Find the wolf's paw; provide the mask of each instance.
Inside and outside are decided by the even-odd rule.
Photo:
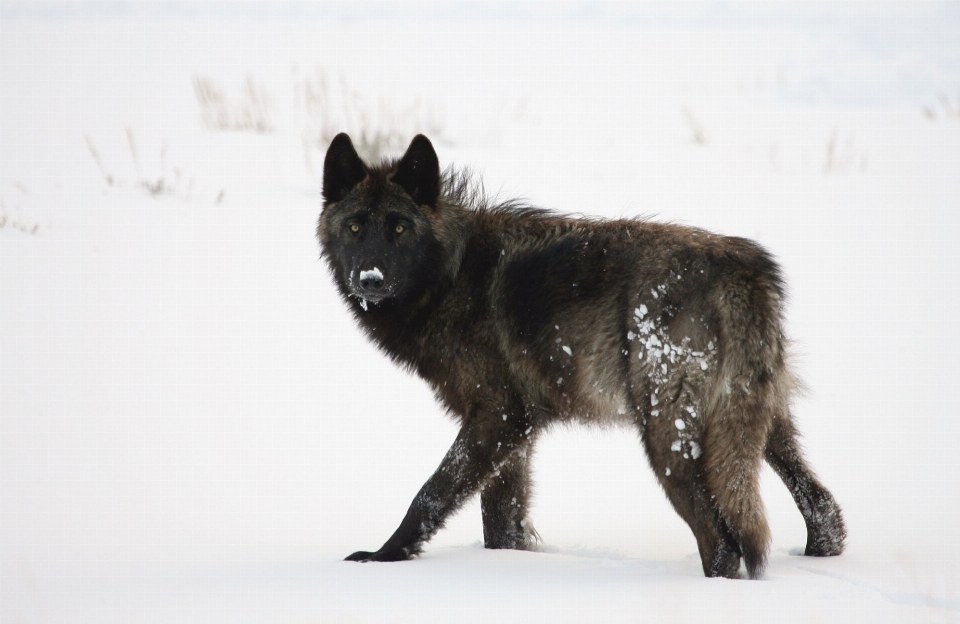
[[[847,535],[844,521],[839,507],[832,497],[819,505],[812,522],[808,523],[808,536],[806,548],[804,554],[808,556],[822,557],[839,555],[843,552]]]
[[[379,562],[390,562],[407,560],[411,558],[404,550],[392,551],[386,551],[382,550],[376,552],[358,551],[346,557],[345,561],[364,562],[368,562],[372,561]]]
[[[821,536],[812,536],[808,538],[808,542],[804,552],[804,556],[821,557],[836,556],[841,554],[844,549],[844,536],[837,536],[835,533]]]
[[[735,579],[739,578],[739,572],[741,561],[741,556],[733,547],[725,542],[720,542],[716,546],[709,561],[702,560],[705,576],[709,578],[726,578]]]

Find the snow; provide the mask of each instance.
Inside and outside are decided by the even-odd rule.
[[[369,279],[377,279],[382,280],[383,276],[382,272],[375,266],[372,270],[364,270],[360,272],[359,277],[360,280]]]
[[[958,434],[960,313],[960,116],[959,13],[953,4],[897,3],[553,5],[316,4],[0,3],[0,541],[0,622],[261,621],[783,621],[947,622],[960,620],[960,457],[928,451],[931,432],[947,441]],[[810,390],[793,410],[809,460],[843,507],[850,535],[847,553],[833,559],[804,558],[804,524],[787,490],[766,467],[761,482],[774,540],[767,573],[759,582],[703,579],[693,536],[664,498],[634,433],[566,427],[539,433],[531,519],[543,539],[538,552],[485,551],[477,501],[469,501],[414,561],[400,564],[344,564],[345,555],[384,543],[457,434],[426,385],[397,368],[363,337],[329,279],[315,240],[325,133],[348,130],[367,157],[400,154],[417,131],[433,138],[442,162],[472,166],[500,197],[524,196],[539,205],[602,217],[645,215],[757,240],[780,259],[788,283],[787,332],[795,342],[795,366]]]

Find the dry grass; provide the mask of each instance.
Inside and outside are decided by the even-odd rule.
[[[144,173],[140,154],[135,135],[131,128],[127,127],[125,131],[130,158],[136,175],[132,181],[114,174],[106,165],[92,137],[88,134],[84,135],[89,154],[99,170],[107,186],[114,189],[135,188],[142,190],[152,197],[177,196],[188,198],[193,194],[194,180],[185,176],[179,167],[171,167],[168,162],[168,145],[166,139],[162,142],[159,154],[159,175],[151,176]],[[215,203],[222,201],[223,195],[222,190]]]
[[[206,76],[195,76],[193,80],[194,93],[200,108],[201,121],[206,128],[216,131],[244,131],[262,134],[272,133],[275,129],[272,119],[272,104],[271,99],[265,87],[257,82],[251,75],[247,75],[241,86],[238,101],[232,102],[220,84]]]
[[[867,158],[858,147],[853,132],[842,137],[838,129],[834,128],[826,144],[822,170],[824,174],[839,174],[864,173],[867,168]]]
[[[334,137],[341,132],[349,133],[359,154],[367,161],[376,162],[386,156],[402,152],[415,134],[422,133],[441,143],[450,144],[439,116],[419,99],[405,100],[384,96],[372,98],[363,96],[359,91],[349,85],[343,73],[335,81],[323,70],[318,68],[308,75],[294,74],[294,94],[297,107],[302,111],[304,121],[302,135],[308,169],[314,171],[313,162],[320,159]]]
[[[19,202],[15,201],[11,206],[4,196],[0,194],[0,229],[5,229],[16,230],[25,234],[34,235],[38,233],[40,229],[40,224],[24,218],[21,212]],[[20,185],[16,184],[20,193],[25,194],[27,193],[26,189]]]
[[[690,135],[689,139],[691,143],[701,146],[705,146],[707,143],[707,139],[705,131],[702,124],[696,119],[691,111],[687,107],[683,107],[682,112]]]
[[[931,121],[935,121],[942,118],[949,119],[960,120],[960,94],[953,102],[945,93],[941,92],[937,94],[937,104],[924,107],[923,112],[924,116]]]

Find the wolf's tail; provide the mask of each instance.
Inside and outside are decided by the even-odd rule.
[[[781,334],[780,301],[782,291],[776,266],[770,259],[770,265],[764,275],[731,280],[718,289],[720,319],[720,375],[711,400],[710,416],[705,423],[703,452],[706,485],[721,519],[739,547],[750,578],[757,578],[762,575],[771,538],[759,489],[759,475],[767,442],[776,415],[786,410],[793,383],[785,362],[784,339]]]
[[[725,423],[713,424],[706,429],[704,439],[704,456],[707,488],[723,523],[740,551],[750,578],[759,578],[764,570],[770,538],[770,534],[759,489],[759,473],[765,441],[755,428],[744,425],[731,427],[729,421],[736,417],[728,415]]]

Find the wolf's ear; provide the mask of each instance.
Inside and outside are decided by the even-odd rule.
[[[440,173],[438,157],[430,141],[422,134],[416,136],[399,162],[392,181],[401,186],[418,205],[425,205],[435,206],[440,190]]]
[[[340,201],[358,184],[365,179],[367,172],[348,135],[340,132],[332,141],[325,156],[324,167],[323,188],[322,192],[325,199],[330,202]]]

